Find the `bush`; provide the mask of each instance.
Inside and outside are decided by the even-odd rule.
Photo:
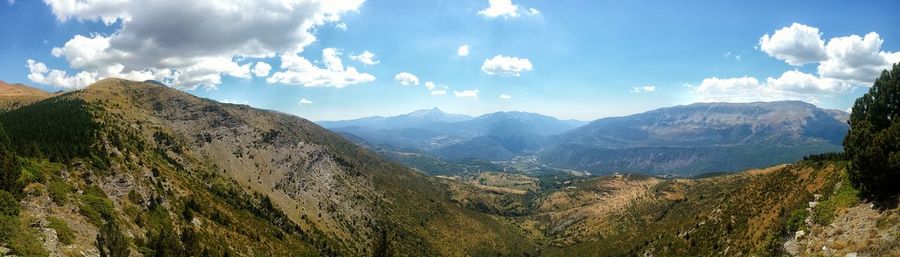
[[[96,246],[101,257],[128,257],[130,254],[130,242],[119,229],[114,220],[112,219],[104,225],[99,232],[96,238]]]
[[[852,187],[848,182],[848,180],[844,180],[834,194],[826,199],[821,201],[813,210],[814,213],[812,219],[814,223],[821,225],[827,225],[831,223],[838,214],[838,212],[857,204],[858,204],[859,200],[857,197],[859,191]]]
[[[49,217],[48,220],[50,223],[50,227],[56,231],[59,241],[65,245],[68,245],[74,242],[75,237],[74,233],[67,223],[55,217]]]
[[[93,223],[98,226],[109,220],[113,217],[114,209],[113,203],[109,199],[102,195],[99,195],[95,192],[89,192],[92,190],[86,190],[87,192],[80,197],[81,203],[79,207],[81,214],[87,217]]]
[[[19,203],[12,194],[4,190],[0,190],[0,215],[11,216],[18,216],[19,212]]]
[[[63,181],[58,179],[51,179],[47,184],[50,197],[52,201],[58,205],[62,205],[66,204],[68,194],[72,192],[72,187]]]
[[[866,94],[856,100],[849,119],[850,130],[844,141],[845,151],[851,161],[851,165],[849,173],[851,182],[860,192],[862,196],[876,201],[889,203],[900,194],[900,188],[896,184],[900,179],[900,63],[894,64],[891,71],[885,70]]]

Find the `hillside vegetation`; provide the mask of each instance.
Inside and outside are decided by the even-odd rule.
[[[105,252],[129,252],[155,256],[212,255],[312,256],[331,255],[416,255],[420,256],[521,255],[535,250],[516,232],[487,215],[456,206],[447,200],[442,185],[427,176],[386,161],[307,121],[292,116],[235,105],[220,104],[154,84],[108,79],[81,90],[57,96],[0,115],[0,121],[9,135],[11,150],[4,153],[25,164],[13,194],[24,203],[14,225],[30,233],[14,233],[16,243],[6,244],[17,255],[40,255],[43,249],[69,256],[82,252],[99,253],[95,243],[101,241]],[[25,228],[23,224],[37,224],[38,229]]]

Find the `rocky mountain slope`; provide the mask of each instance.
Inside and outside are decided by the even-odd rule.
[[[842,150],[841,143],[848,130],[846,122],[847,114],[841,111],[821,109],[807,103],[796,101],[735,103],[702,103],[666,108],[628,116],[601,119],[559,136],[552,147],[541,153],[541,160],[555,166],[599,172],[641,172],[653,174],[664,174],[671,173],[688,175],[711,171],[733,171],[796,161],[808,154]]]
[[[188,247],[177,242],[195,242],[216,255],[224,254],[285,256],[290,255],[416,255],[420,256],[521,255],[535,250],[519,233],[490,216],[460,207],[447,200],[443,185],[422,174],[389,162],[308,121],[289,115],[211,101],[155,84],[107,78],[83,90],[68,93],[5,113],[0,118],[19,154],[39,167],[42,179],[29,181],[23,202],[37,206],[22,213],[24,219],[37,220],[38,227],[49,228],[48,218],[59,219],[75,228],[75,239],[70,245],[55,245],[47,249],[72,253],[89,251],[100,228],[111,221],[117,221],[131,243],[131,250],[147,254],[171,248],[153,244],[172,241],[186,251]],[[53,183],[69,189],[56,194]],[[52,245],[51,234],[45,233],[43,241]],[[55,194],[66,201],[62,203],[51,201]],[[186,235],[200,239],[183,240]]]

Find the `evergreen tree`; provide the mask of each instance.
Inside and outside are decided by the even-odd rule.
[[[900,190],[897,184],[900,179],[900,63],[894,64],[891,71],[885,70],[866,94],[855,101],[850,118],[850,130],[844,142],[845,151],[851,162],[849,173],[853,186],[860,190],[861,196],[879,202],[889,202],[897,197]]]
[[[9,139],[1,123],[0,126],[0,189],[17,195],[22,190],[18,180],[21,173],[21,166],[14,152]]]
[[[126,257],[130,255],[130,244],[128,240],[120,230],[116,224],[114,219],[110,219],[100,230],[96,238],[96,245],[101,257]]]

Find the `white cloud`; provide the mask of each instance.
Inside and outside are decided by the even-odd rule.
[[[341,30],[343,31],[347,31],[348,29],[348,27],[346,23],[341,23],[343,22],[335,24],[335,26],[336,28]]]
[[[721,79],[716,77],[704,79],[699,86],[692,89],[698,101],[733,102],[768,101],[787,100],[800,100],[818,104],[820,98],[834,96],[849,89],[849,85],[832,79],[815,77],[816,76],[798,71],[787,71],[777,78],[768,77],[764,83],[755,78],[746,76],[742,77]]]
[[[397,74],[396,74],[394,78],[395,82],[396,82],[401,85],[408,86],[419,85],[419,78],[414,75],[410,73],[406,72],[401,72]]]
[[[510,95],[506,94],[501,94],[500,96],[499,94],[499,99],[508,100],[512,98]]]
[[[489,18],[495,18],[499,17],[510,18],[518,17],[519,15],[520,6],[513,4],[512,0],[488,0],[489,6],[485,9],[479,11],[478,14]],[[534,8],[527,8],[524,13],[531,16],[538,15],[540,14],[540,11]]]
[[[456,97],[461,98],[473,100],[478,99],[478,95],[479,91],[478,89],[474,89],[470,90],[456,91],[453,92]]]
[[[343,13],[355,11],[364,0],[271,0],[249,1],[232,0],[195,2],[187,5],[179,1],[138,0],[129,1],[116,0],[44,0],[60,23],[70,20],[91,21],[102,21],[114,31],[110,34],[76,35],[62,46],[52,50],[54,56],[65,58],[71,68],[97,74],[97,79],[114,76],[106,71],[121,69],[120,73],[150,74],[154,79],[179,88],[192,89],[199,86],[213,88],[222,82],[221,75],[245,78],[251,76],[249,59],[280,56],[297,59],[303,48],[315,41],[314,28],[329,23],[338,23]],[[347,68],[342,76],[349,77],[360,75],[355,69]]]
[[[654,86],[642,86],[638,87],[633,87],[631,91],[631,92],[636,93],[650,92],[654,92],[656,91],[656,87]]]
[[[8,4],[9,5],[11,6],[15,4],[15,0],[7,0]]]
[[[372,53],[368,51],[364,51],[364,52],[358,55],[350,55],[350,59],[353,60],[358,61],[366,65],[371,65],[378,64],[380,61],[374,59],[375,55]]]
[[[495,75],[507,75],[520,76],[520,72],[531,71],[533,68],[532,64],[527,58],[507,57],[500,55],[496,55],[495,57],[485,60],[481,68],[482,71],[488,74]]]
[[[823,77],[837,79],[851,83],[864,84],[872,83],[880,74],[882,70],[889,69],[891,64],[900,62],[900,52],[887,52],[881,51],[881,46],[883,42],[878,33],[871,32],[862,37],[855,35],[833,38],[828,41],[826,48],[828,59],[820,64],[818,68],[818,73]]]
[[[374,81],[375,77],[367,73],[361,73],[351,66],[344,66],[340,58],[340,52],[333,48],[326,48],[322,50],[322,63],[324,63],[324,67],[320,67],[315,65],[306,59],[295,54],[281,56],[282,63],[281,64],[282,71],[277,72],[267,79],[267,83],[278,83],[296,85],[302,85],[306,87],[333,87],[340,88],[350,85],[361,83]]]
[[[501,17],[499,16],[508,17],[518,17],[517,9],[518,11],[518,6],[514,5],[511,0],[489,0],[489,4],[488,8],[479,11],[478,14],[487,17],[492,18]]]
[[[31,81],[42,84],[56,87],[68,90],[83,88],[89,85],[97,80],[97,74],[89,72],[83,71],[71,76],[67,75],[67,71],[52,69],[48,69],[44,63],[38,62],[30,59],[26,61],[29,72],[27,76]]]
[[[438,85],[433,82],[429,81],[424,83],[425,88],[430,91],[430,95],[435,96],[437,96],[446,95],[448,87],[444,85]]]
[[[698,86],[692,89],[695,96],[702,101],[738,101],[801,100],[816,103],[823,97],[832,97],[845,93],[858,86],[871,86],[872,82],[879,76],[882,70],[889,69],[893,63],[900,62],[900,52],[888,52],[880,50],[883,42],[878,33],[871,32],[862,37],[857,35],[831,38],[826,44],[821,38],[819,29],[795,23],[790,26],[777,30],[773,36],[765,35],[760,39],[759,49],[776,58],[793,65],[801,65],[807,63],[818,63],[817,74],[810,74],[795,70],[786,71],[778,77],[769,77],[763,82],[755,78],[747,77],[720,79],[715,77],[706,79]]]
[[[793,23],[790,27],[784,27],[776,31],[771,37],[767,33],[759,39],[759,49],[769,55],[778,59],[786,62],[791,65],[798,66],[808,63],[823,61],[827,58],[825,51],[825,44],[821,37],[820,29],[797,23]]]
[[[271,70],[272,66],[267,63],[263,62],[257,62],[254,66],[252,70],[253,74],[258,77],[263,77],[268,76]]]
[[[309,100],[305,98],[301,98],[299,102],[298,101],[298,106],[303,106],[313,104],[314,102]]]
[[[470,53],[470,49],[468,44],[464,44],[460,46],[459,46],[457,50],[457,55],[460,56],[466,56]]]
[[[785,72],[778,78],[768,77],[765,84],[772,89],[777,90],[805,94],[820,94],[837,93],[842,91],[848,89],[848,86],[833,79],[827,78],[820,78],[813,75],[794,70]]]

